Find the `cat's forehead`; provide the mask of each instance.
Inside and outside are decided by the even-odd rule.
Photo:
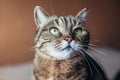
[[[60,16],[55,20],[57,21],[64,24],[66,23],[75,24],[77,22],[81,23],[80,20],[72,16]]]
[[[67,27],[78,26],[82,25],[82,22],[78,19],[72,16],[52,16],[51,18],[50,16],[48,23],[52,23],[50,24],[57,26]]]

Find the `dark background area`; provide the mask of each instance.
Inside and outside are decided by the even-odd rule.
[[[36,28],[34,23],[33,12],[35,6],[38,5],[42,7],[51,15],[57,14],[60,15],[70,15],[70,14],[75,16],[79,11],[85,7],[89,8],[89,11],[88,20],[86,24],[88,29],[89,29],[91,36],[91,43],[106,46],[113,47],[111,48],[120,50],[120,1],[118,0],[1,0],[0,3],[0,65],[10,64],[23,62],[32,60],[34,56],[33,41],[34,34],[35,32],[35,28]]]

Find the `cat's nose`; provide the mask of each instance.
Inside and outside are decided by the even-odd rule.
[[[68,42],[70,42],[74,39],[71,37],[67,37],[64,39]]]

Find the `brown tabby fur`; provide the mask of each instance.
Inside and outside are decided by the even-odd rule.
[[[85,25],[87,15],[88,11],[87,8],[85,8],[78,13],[75,17],[71,16],[49,16],[41,7],[37,6],[36,7],[34,11],[34,15],[35,21],[37,28],[36,34],[34,39],[35,47],[35,51],[36,51],[35,55],[33,71],[33,79],[31,80],[107,80],[107,79],[104,72],[101,67],[97,63],[86,49],[88,48],[89,40],[90,38],[89,33],[86,28]]]
[[[33,76],[34,74],[34,80],[87,80],[88,76],[86,68],[85,68],[86,66],[84,61],[83,58],[77,55],[74,55],[73,57],[65,61],[66,60],[62,61],[63,60],[59,61],[52,59],[44,59],[40,57],[37,57],[36,60],[39,61],[35,64],[34,65]],[[48,79],[50,78],[52,77],[52,79]]]
[[[88,72],[86,63],[84,59],[78,52],[80,50],[73,49],[72,54],[68,53],[70,54],[70,57],[68,58],[66,57],[65,59],[60,57],[63,57],[61,56],[59,56],[56,58],[48,54],[49,53],[51,53],[48,51],[49,47],[53,47],[54,46],[54,49],[60,48],[59,44],[63,42],[61,41],[66,41],[72,49],[73,48],[77,48],[75,47],[76,43],[72,48],[71,45],[72,41],[70,42],[68,42],[67,38],[71,38],[78,44],[81,40],[81,46],[82,44],[87,45],[89,42],[89,36],[87,31],[84,25],[86,19],[85,15],[86,17],[87,12],[86,9],[83,10],[81,14],[85,12],[86,14],[81,17],[81,16],[76,16],[77,17],[69,16],[63,16],[65,17],[59,16],[54,16],[48,17],[45,13],[42,8],[38,7],[36,7],[35,10],[35,16],[34,14],[36,24],[37,26],[37,30],[35,38],[35,48],[36,52],[34,62],[33,75],[33,79],[31,80],[88,80]],[[55,27],[62,31],[61,32],[62,34],[56,36],[51,34],[49,30],[50,30],[51,27]],[[82,35],[76,35],[76,38],[74,32],[76,28],[81,28],[82,30]],[[58,44],[58,45],[50,45],[51,43]],[[64,54],[67,54],[67,51],[70,51],[68,50],[62,55],[65,56]],[[47,21],[45,22],[43,21],[47,19]],[[53,55],[59,55],[57,53]],[[62,59],[57,59],[58,57],[61,58]],[[79,17],[81,18],[79,19],[78,19]],[[84,18],[85,16],[85,19],[82,18]],[[38,14],[39,12],[39,16]],[[52,53],[54,53],[53,51]],[[62,51],[61,52],[62,54]]]

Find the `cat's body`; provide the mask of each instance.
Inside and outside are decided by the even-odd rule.
[[[88,12],[86,8],[84,9],[75,16],[76,17],[70,16],[49,16],[41,7],[37,6],[35,9],[34,14],[35,22],[37,26],[37,28],[36,35],[34,40],[35,44],[35,50],[36,52],[34,62],[33,76],[33,80],[106,80],[105,78],[101,77],[104,73],[102,73],[102,70],[92,58],[88,55],[86,50],[88,46],[89,40],[89,33],[85,27],[86,18],[87,16],[87,12]],[[99,75],[97,76],[93,76],[97,74]],[[100,77],[99,79],[98,77],[100,74]],[[96,73],[96,70],[97,70],[98,73]],[[97,66],[98,69],[96,69],[96,67]],[[95,67],[95,71],[94,69]]]

